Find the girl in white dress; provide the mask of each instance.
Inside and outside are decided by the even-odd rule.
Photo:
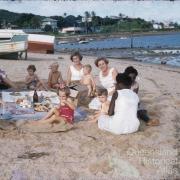
[[[73,64],[69,66],[67,76],[67,85],[68,87],[71,83],[80,81],[82,79],[83,73],[83,66],[81,62],[83,57],[79,52],[76,52],[72,54],[70,59],[72,59],[70,60],[74,63]]]
[[[106,58],[100,57],[102,58],[98,58],[95,62],[96,68],[97,66],[100,70],[99,77],[100,84],[104,87],[103,88],[107,89],[108,93],[108,99],[110,102],[113,93],[115,89],[115,81],[117,74],[117,70],[115,68],[111,68],[108,66],[109,62]],[[90,102],[89,107],[90,109],[99,110],[101,106],[101,102],[97,99],[99,98],[95,98]]]
[[[103,115],[99,117],[98,122],[98,126],[101,130],[105,130],[115,134],[125,134],[132,133],[138,131],[138,130],[140,123],[137,117],[137,111],[139,99],[136,93],[135,93],[131,90],[130,89],[132,82],[131,78],[124,74],[118,74],[116,78],[117,83],[116,86],[116,90],[113,95],[111,101],[108,113],[108,115]]]

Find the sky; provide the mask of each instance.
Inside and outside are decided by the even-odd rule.
[[[27,13],[31,13],[45,16],[62,15],[65,13],[68,15],[84,15],[84,11],[95,11],[96,15],[103,17],[108,16],[115,16],[121,13],[127,16],[132,17],[139,17],[150,21],[151,20],[166,22],[172,21],[180,23],[180,1],[176,1],[172,2],[168,1],[157,1],[153,0],[145,1],[137,1],[133,0],[129,1],[119,1],[103,0],[105,1],[99,0],[84,0],[70,1],[36,0],[26,0],[16,1],[0,0],[0,9],[4,9],[10,11],[22,13],[23,12]]]

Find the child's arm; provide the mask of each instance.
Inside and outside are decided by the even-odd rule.
[[[110,104],[108,112],[109,117],[110,116],[114,115],[115,102],[118,96],[118,94],[116,90],[113,94]]]
[[[56,109],[57,108],[52,108],[40,121],[39,119],[39,123],[41,121],[43,121],[49,118],[55,113]]]
[[[64,82],[62,76],[61,72],[59,72],[59,76],[58,81],[59,83],[63,83]]]
[[[73,102],[69,99],[67,100],[61,103],[63,103],[67,105],[73,110],[75,110],[75,106]]]
[[[26,76],[25,81],[26,84],[28,84],[32,82],[32,77],[28,76]]]
[[[93,91],[94,93],[96,89],[96,84],[94,79],[92,75],[91,78]]]
[[[53,73],[49,72],[48,79],[48,87],[51,88],[51,84],[52,74]]]

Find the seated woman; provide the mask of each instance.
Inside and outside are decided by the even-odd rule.
[[[6,71],[4,71],[0,69],[0,89],[6,89],[10,88],[17,89],[17,87],[7,76],[5,72]]]
[[[83,74],[83,66],[81,62],[83,57],[79,52],[74,52],[71,56],[70,58],[73,63],[73,64],[69,66],[67,74],[67,81],[66,85],[68,86],[74,83],[74,82],[77,83],[75,82],[80,82],[81,78],[82,80]]]
[[[109,109],[108,114],[110,116],[107,116],[103,115],[99,117],[98,122],[98,126],[101,130],[105,130],[115,134],[125,134],[132,133],[138,131],[138,130],[140,123],[137,117],[137,111],[139,99],[136,93],[135,93],[131,90],[130,90],[132,82],[131,78],[125,74],[118,74],[116,78],[116,82],[117,82],[116,86],[116,90],[113,95],[111,100]]]
[[[108,99],[110,102],[113,92],[114,94],[115,88],[115,87],[117,71],[115,68],[110,68],[109,66],[109,62],[106,58],[102,57],[95,60],[95,62],[96,67],[98,67],[100,69],[99,76],[100,85],[104,88],[107,89],[108,93]],[[101,102],[97,99],[99,98],[95,98],[90,102],[89,107],[90,109],[99,110],[101,106]]]

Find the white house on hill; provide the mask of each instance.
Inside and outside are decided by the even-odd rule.
[[[51,18],[46,18],[42,20],[42,26],[41,24],[42,29],[44,29],[46,25],[50,25],[51,26],[53,30],[57,29],[57,20],[55,20]]]

